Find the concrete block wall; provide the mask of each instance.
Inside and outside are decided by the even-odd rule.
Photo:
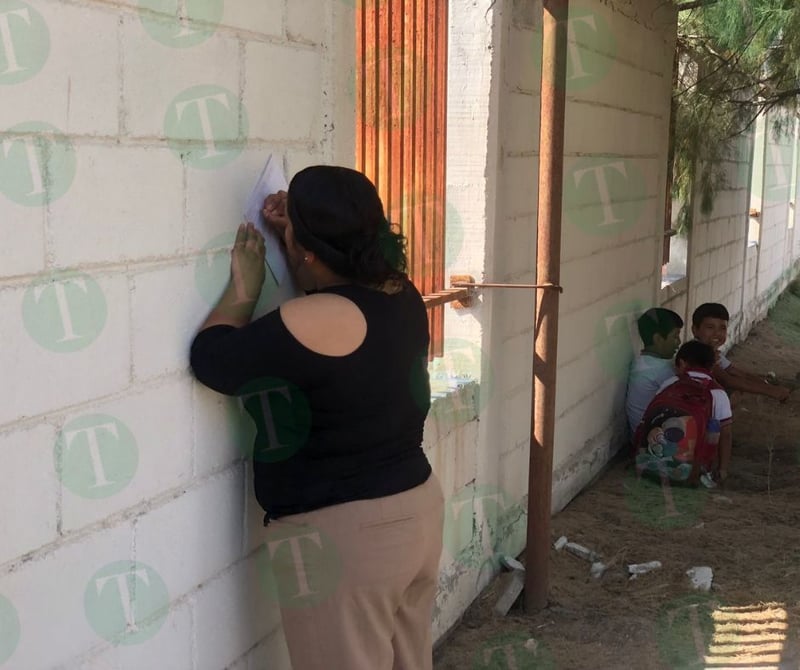
[[[747,142],[742,142],[725,167],[728,181],[726,188],[717,194],[711,214],[703,215],[696,209],[690,234],[689,255],[687,266],[689,281],[687,310],[684,315],[685,321],[690,325],[692,311],[703,302],[719,302],[726,305],[731,316],[729,326],[730,340],[738,339],[743,321],[742,288],[745,275],[745,252],[748,226],[750,153]],[[685,340],[692,336],[688,327],[684,334]]]
[[[797,136],[791,124],[788,133],[777,135],[772,130],[773,115],[756,123],[755,131],[743,137],[732,149],[730,159],[726,165],[727,187],[716,196],[713,212],[705,216],[697,210],[690,235],[686,318],[688,323],[693,309],[705,302],[719,302],[726,305],[731,315],[728,340],[729,346],[745,338],[754,324],[763,318],[780,293],[797,273],[797,264],[800,252],[794,233],[797,218],[790,202],[793,196],[792,181],[797,179]],[[748,242],[749,230],[754,224],[759,232],[756,239]],[[753,220],[749,215],[752,206],[761,214]]]
[[[0,365],[6,382],[0,414],[0,667],[17,670],[64,668],[289,669],[277,608],[259,593],[260,519],[241,446],[253,437],[238,404],[197,385],[188,372],[188,344],[227,279],[227,246],[267,154],[273,154],[289,175],[308,164],[327,161],[352,164],[353,102],[347,63],[353,63],[353,3],[330,0],[212,0],[204,3],[146,0],[17,0],[0,7],[0,308],[6,316],[0,327]],[[119,624],[125,644],[115,645],[114,626]]]
[[[631,319],[639,311],[654,303],[660,272],[660,231],[664,203],[672,64],[676,21],[675,11],[660,3],[647,1],[618,11],[602,2],[571,5],[571,28],[567,90],[567,110],[562,234],[561,303],[559,334],[556,445],[554,464],[554,509],[561,509],[597,472],[619,446],[628,361],[639,345]]]

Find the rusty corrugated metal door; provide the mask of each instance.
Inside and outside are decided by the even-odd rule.
[[[373,180],[381,196],[389,219],[400,226],[409,241],[410,276],[422,294],[430,294],[445,288],[446,136],[447,58],[447,0],[359,0],[356,13],[357,64],[356,69],[356,166]],[[444,306],[430,309],[432,356],[443,354]]]

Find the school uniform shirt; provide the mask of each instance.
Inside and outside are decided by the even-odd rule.
[[[712,415],[710,418],[717,421],[720,427],[730,424],[732,421],[732,411],[729,398],[726,392],[721,389],[711,389],[712,399]],[[687,373],[691,377],[704,380],[712,380],[711,375],[691,370]],[[678,381],[678,376],[674,375],[661,384],[656,393],[659,393],[672,384]]]
[[[632,361],[629,373],[626,401],[626,412],[631,433],[634,433],[648,406],[658,391],[660,386],[669,378],[675,374],[673,359],[666,359],[651,355],[643,352]]]

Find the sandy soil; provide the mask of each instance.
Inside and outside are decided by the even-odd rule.
[[[518,602],[507,617],[496,616],[492,609],[503,586],[497,579],[468,610],[459,626],[435,653],[435,670],[633,669],[723,668],[800,669],[800,437],[800,389],[783,405],[764,397],[748,395],[735,411],[733,467],[723,490],[664,489],[636,477],[625,461],[618,462],[552,520],[553,541],[563,535],[600,553],[610,568],[600,580],[590,576],[588,563],[563,551],[551,550],[551,593],[549,606],[543,611],[526,617]],[[793,287],[780,300],[767,320],[755,328],[745,343],[735,347],[729,357],[740,367],[760,372],[775,371],[781,380],[794,383],[800,367],[800,289]],[[693,566],[710,566],[714,572],[713,589],[706,594],[691,590],[685,572]],[[664,567],[630,581],[625,565],[660,560]]]

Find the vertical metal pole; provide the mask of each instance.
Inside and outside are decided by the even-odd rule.
[[[559,292],[553,289],[537,290],[533,372],[533,387],[526,559],[525,610],[531,612],[546,607],[549,587],[549,560],[556,380]],[[560,262],[567,43],[568,0],[543,0],[543,46],[541,92],[539,184],[537,230],[537,284],[560,284]]]

